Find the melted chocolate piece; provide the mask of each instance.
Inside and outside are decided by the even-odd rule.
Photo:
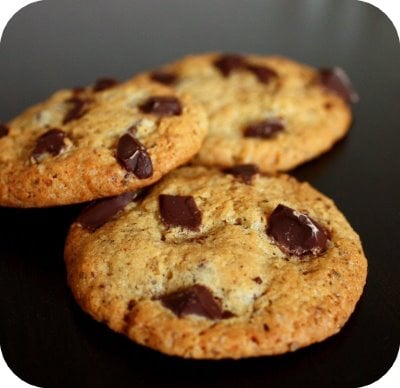
[[[1,138],[8,135],[9,131],[9,128],[4,124],[0,123],[0,138]]]
[[[137,161],[136,167],[134,171],[134,173],[139,179],[143,179],[151,177],[153,174],[153,168],[151,159],[149,155],[145,149],[142,149],[139,154]]]
[[[120,138],[117,147],[117,158],[127,171],[133,172],[139,179],[143,179],[148,178],[153,175],[153,168],[151,159],[144,146],[136,139],[129,133],[127,133]]]
[[[162,194],[159,197],[159,205],[161,217],[164,224],[169,227],[173,227],[180,226],[192,230],[198,230],[201,223],[201,213],[197,206],[193,197],[191,196],[170,195]]]
[[[97,79],[93,87],[93,89],[95,92],[102,91],[109,88],[113,87],[118,84],[118,83],[119,82],[112,78],[101,78]]]
[[[298,256],[307,255],[305,254],[319,255],[326,251],[327,249],[329,235],[323,227],[310,217],[305,214],[280,204],[279,204],[271,214],[268,219],[268,225],[266,231],[267,235],[273,238],[280,249],[285,253]]]
[[[66,136],[65,132],[57,128],[53,128],[43,134],[37,139],[35,147],[32,152],[31,157],[38,161],[41,155],[48,153],[54,156],[59,155],[65,145],[64,140]]]
[[[273,79],[277,77],[279,75],[274,70],[265,66],[255,65],[249,64],[245,67],[256,76],[259,82],[267,84],[268,83]]]
[[[124,209],[125,206],[136,198],[139,192],[133,191],[135,192],[130,192],[124,193],[118,196],[107,198],[102,199],[94,202],[88,205],[82,212],[78,218],[76,222],[86,229],[93,231],[100,227],[108,221],[116,216],[118,212]]]
[[[222,319],[228,319],[236,316],[235,314],[228,310],[224,310],[226,311],[223,311],[222,315]]]
[[[219,319],[233,317],[232,313],[228,311],[223,311],[219,302],[213,295],[211,291],[205,286],[197,284],[190,287],[165,295],[160,298],[162,304],[179,317],[191,314],[203,316],[209,319]]]
[[[224,77],[228,77],[233,70],[245,68],[246,64],[245,60],[242,56],[234,54],[225,54],[216,59],[213,63],[215,67],[219,70]]]
[[[154,81],[167,85],[171,85],[175,83],[177,79],[177,77],[175,74],[167,72],[161,71],[155,71],[151,73],[150,78]]]
[[[244,130],[244,136],[247,137],[270,138],[274,137],[276,134],[284,129],[283,124],[279,120],[275,119],[266,119],[261,121],[253,123],[247,126]]]
[[[223,171],[224,173],[231,174],[235,176],[240,178],[244,183],[250,185],[252,181],[253,176],[259,173],[259,167],[253,164],[242,164],[244,165],[239,165],[227,168],[226,167]]]
[[[334,92],[344,99],[348,103],[354,103],[358,102],[359,98],[357,94],[352,87],[351,81],[345,71],[338,67],[330,69],[319,69],[319,79],[322,84],[326,88]]]
[[[84,116],[87,112],[88,111],[87,106],[88,100],[86,100],[80,99],[75,93],[75,96],[70,98],[66,101],[67,103],[71,104],[71,108],[69,110],[66,114],[63,120],[63,124],[66,124],[73,120],[76,120]]]
[[[266,66],[250,64],[246,60],[243,56],[232,54],[227,54],[219,57],[213,63],[215,67],[219,70],[224,77],[228,77],[232,71],[236,70],[241,69],[247,70],[253,73],[257,78],[259,82],[267,84],[274,78],[278,76],[277,72],[270,68]]]
[[[180,101],[176,97],[164,96],[154,96],[150,98],[138,107],[144,113],[150,114],[154,114],[160,116],[167,116],[180,115],[182,112],[182,107]]]
[[[85,88],[83,87],[78,86],[78,87],[73,88],[72,91],[73,95],[78,98],[78,95],[84,92],[85,92]]]

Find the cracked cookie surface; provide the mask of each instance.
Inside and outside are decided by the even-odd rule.
[[[354,102],[358,99],[342,69],[324,69],[318,70],[283,57],[277,56],[243,55],[228,55],[212,53],[190,56],[142,76],[146,79],[152,79],[190,94],[204,105],[209,118],[209,132],[199,153],[193,161],[197,164],[215,166],[231,166],[236,164],[251,163],[257,164],[263,172],[286,171],[317,156],[330,149],[334,143],[344,136],[350,127],[352,115],[348,102]]]
[[[97,320],[139,343],[168,354],[191,358],[237,358],[284,353],[322,340],[338,332],[352,313],[365,285],[367,264],[359,238],[332,201],[306,183],[300,183],[287,175],[265,176],[248,167],[225,171],[201,167],[184,167],[174,171],[157,183],[147,194],[129,196],[126,207],[115,209],[104,217],[106,202],[94,206],[91,216],[83,215],[71,227],[66,244],[65,253],[69,284],[78,303]],[[96,212],[95,206],[100,206],[102,221],[93,228],[93,216]],[[297,244],[307,249],[299,250]]]
[[[46,101],[30,108],[6,124],[1,124],[0,143],[0,206],[37,207],[76,203],[114,195],[150,185],[171,170],[189,160],[199,149],[207,130],[207,120],[202,107],[188,96],[178,93],[159,83],[133,79],[120,84],[110,79],[101,79],[92,87],[58,91]]]

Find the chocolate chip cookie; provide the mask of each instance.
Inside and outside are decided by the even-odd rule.
[[[97,320],[139,343],[168,354],[191,358],[236,358],[285,353],[322,340],[338,332],[348,319],[362,293],[367,273],[367,262],[358,236],[332,201],[306,183],[300,183],[287,175],[267,176],[260,174],[256,166],[244,165],[221,170],[203,167],[184,167],[174,171],[146,192],[138,191],[99,201],[89,206],[71,227],[66,244],[65,253],[69,284],[78,303]]]
[[[270,56],[221,54],[214,53],[187,57],[177,62],[144,75],[144,77],[189,93],[205,106],[209,119],[209,133],[195,161],[196,164],[224,166],[247,163],[257,164],[263,172],[286,171],[329,150],[337,140],[343,137],[349,129],[352,116],[349,104],[355,102],[358,98],[343,70],[339,68],[327,69],[315,69],[282,57]]]
[[[114,79],[102,78],[90,87],[58,91],[46,101],[30,108],[8,123],[0,125],[0,206],[37,207],[76,203],[119,194],[152,184],[168,172],[190,159],[199,149],[207,130],[207,120],[203,108],[189,97],[156,82],[143,80],[132,80],[119,84]]]

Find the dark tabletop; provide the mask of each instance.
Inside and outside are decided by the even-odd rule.
[[[168,385],[174,386],[355,387],[372,383],[386,372],[394,361],[399,344],[400,183],[399,164],[400,50],[394,27],[385,15],[372,6],[353,0],[251,0],[197,0],[84,0],[46,0],[23,9],[11,20],[4,33],[0,48],[0,121],[6,121],[31,104],[40,101],[57,89],[89,84],[98,76],[113,76],[122,80],[141,70],[153,68],[186,54],[214,50],[228,52],[278,53],[318,67],[339,65],[346,69],[361,97],[354,109],[355,120],[350,134],[326,155],[295,170],[293,174],[301,180],[307,180],[334,200],[361,237],[369,263],[369,272],[365,292],[349,322],[339,334],[323,342],[287,355],[235,361],[194,361],[165,356],[137,345],[89,318],[75,303],[67,286],[63,257],[63,246],[66,233],[80,206],[28,210],[0,209],[2,225],[0,236],[0,335],[2,353],[12,370],[29,383],[45,387],[130,387]]]

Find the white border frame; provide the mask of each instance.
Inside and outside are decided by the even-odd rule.
[[[34,3],[41,0],[1,0],[0,7],[0,45],[3,32],[9,20],[22,8],[29,4]],[[400,37],[400,2],[397,0],[369,0],[362,2],[369,3],[382,11],[393,23],[397,31],[397,36]],[[395,388],[400,386],[400,366],[399,351],[395,362],[386,374],[375,382],[367,386],[369,388]],[[3,387],[10,388],[35,387],[25,382],[15,375],[5,362],[0,347],[0,381]]]

